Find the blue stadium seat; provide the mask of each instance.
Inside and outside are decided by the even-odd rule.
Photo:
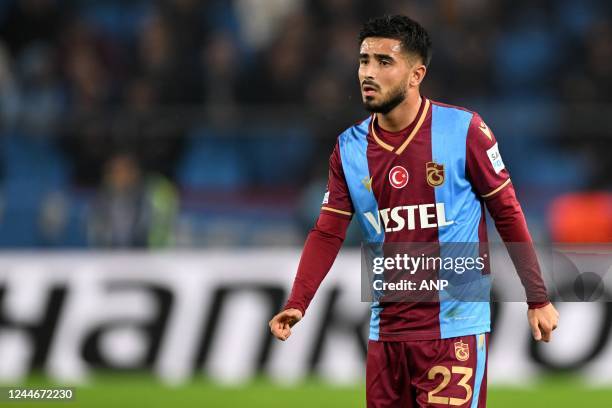
[[[294,186],[308,176],[309,169],[315,145],[312,136],[302,129],[298,128],[261,128],[252,130],[245,143],[245,147],[249,152],[247,160],[252,184],[274,187],[281,185]]]
[[[177,170],[177,177],[181,187],[192,189],[235,189],[246,185],[248,181],[247,170],[242,159],[242,146],[233,135],[219,133],[207,128],[198,128],[193,130],[187,141],[186,152]]]
[[[150,11],[152,6],[151,2],[145,1],[90,1],[79,4],[80,8],[79,13],[82,18],[87,22],[90,27],[102,31],[107,34],[117,37],[121,40],[133,40],[141,27],[139,23],[143,20]]]
[[[491,67],[495,70],[496,84],[500,90],[500,94],[511,96],[515,95],[518,100],[532,95],[537,96],[544,90],[550,90],[550,85],[545,80],[555,68],[563,58],[563,53],[566,49],[561,38],[549,28],[542,25],[540,16],[535,11],[527,11],[510,30],[503,32],[498,40],[495,48],[494,63]]]
[[[33,137],[28,135],[12,134],[1,137],[2,162],[3,166],[2,177],[3,213],[0,222],[0,246],[27,247],[38,245],[39,241],[38,223],[41,206],[46,195],[51,192],[64,189],[68,181],[68,167],[64,158],[57,148],[49,138]]]

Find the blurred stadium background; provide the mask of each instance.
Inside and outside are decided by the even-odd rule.
[[[433,35],[434,56],[424,87],[425,96],[478,111],[495,132],[536,242],[612,242],[612,8],[606,0],[493,1],[489,0],[387,1],[345,0],[131,0],[0,0],[0,248],[0,382],[5,385],[77,385],[77,406],[268,406],[362,406],[367,305],[359,303],[358,252],[359,233],[352,229],[340,259],[291,341],[275,344],[267,334],[267,321],[287,297],[303,241],[318,212],[327,177],[327,161],[339,132],[364,116],[357,81],[357,33],[363,20],[384,13],[404,13],[421,22]],[[612,309],[609,303],[561,305],[562,321],[555,343],[545,350],[530,343],[523,304],[503,304],[489,369],[491,406],[612,406]]]

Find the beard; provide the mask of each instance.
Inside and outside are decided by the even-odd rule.
[[[387,114],[406,99],[406,81],[402,81],[398,86],[389,91],[388,95],[380,102],[376,102],[367,98],[363,102],[365,109],[373,113],[378,113]]]

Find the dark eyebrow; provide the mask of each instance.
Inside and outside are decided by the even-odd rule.
[[[384,59],[393,60],[395,59],[390,55],[386,54],[373,54],[376,59],[380,60]],[[370,56],[370,54],[366,53],[360,53],[359,57],[362,58],[369,58]]]
[[[374,54],[375,58],[381,60],[381,59],[385,59],[394,60],[394,59],[391,55],[385,54]]]

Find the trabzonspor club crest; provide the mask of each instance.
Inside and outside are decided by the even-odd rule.
[[[455,357],[460,361],[467,361],[469,358],[469,345],[466,343],[461,342],[463,341],[459,341],[454,343],[455,353]]]
[[[444,165],[433,162],[426,162],[426,180],[429,186],[436,187],[442,185],[444,182]]]

